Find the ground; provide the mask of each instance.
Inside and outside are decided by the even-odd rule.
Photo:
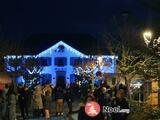
[[[74,113],[72,114],[71,115],[70,119],[67,115],[68,111],[67,103],[65,101],[64,108],[64,116],[57,117],[55,113],[56,111],[55,112],[56,106],[55,105],[55,101],[53,102],[52,107],[53,108],[52,111],[51,120],[77,120],[77,114],[78,116],[77,112],[79,108],[79,101],[77,100],[73,102],[73,109]],[[33,118],[31,113],[30,111],[30,115],[29,120],[44,120],[44,117],[37,118]],[[18,112],[17,115],[17,117],[18,115],[17,120],[22,120],[22,118],[20,116],[20,112]],[[31,111],[33,109],[31,106]]]
[[[65,116],[63,117],[59,117],[53,116],[52,115],[51,120],[77,120],[77,114],[72,114],[72,116],[70,118]],[[44,118],[39,118],[35,119],[33,118],[28,119],[31,120],[44,120]]]

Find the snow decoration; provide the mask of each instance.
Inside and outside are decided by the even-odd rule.
[[[29,70],[27,67],[27,70],[29,74],[40,73],[41,71],[41,69],[39,69],[36,67],[34,67],[33,70]]]

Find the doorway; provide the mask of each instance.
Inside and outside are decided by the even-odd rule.
[[[61,87],[64,88],[66,87],[66,72],[64,71],[57,71],[56,74],[56,85]]]

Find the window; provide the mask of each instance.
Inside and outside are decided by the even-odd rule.
[[[60,66],[66,66],[67,64],[67,58],[65,57],[56,57],[55,60],[55,65]]]
[[[41,57],[40,60],[42,66],[50,66],[51,64],[51,58],[49,57]]]
[[[71,57],[70,60],[70,65],[74,66],[80,64],[81,64],[82,60],[81,58],[75,57]]]

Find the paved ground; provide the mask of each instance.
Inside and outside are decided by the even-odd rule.
[[[68,117],[67,115],[68,111],[68,107],[66,102],[65,101],[64,108],[64,116],[61,116],[57,117],[55,113],[56,113],[56,109],[55,102],[53,102],[52,107],[52,112],[51,110],[52,114],[51,117],[52,115],[51,120],[77,120],[77,113],[75,113],[71,114],[71,117]],[[74,100],[72,107],[73,105],[73,111],[77,111],[79,108],[79,102],[77,99],[75,102]],[[31,113],[30,112],[30,116],[29,120],[44,120],[44,117],[37,118],[33,118]],[[20,114],[18,111],[17,117],[18,115],[17,120],[22,120],[20,116]],[[33,107],[31,107],[31,112],[33,109]]]
[[[52,116],[50,120],[77,120],[77,114],[75,113],[70,116],[72,117],[60,116],[61,117]],[[44,120],[44,118],[40,117],[42,118],[31,118],[28,120]]]

